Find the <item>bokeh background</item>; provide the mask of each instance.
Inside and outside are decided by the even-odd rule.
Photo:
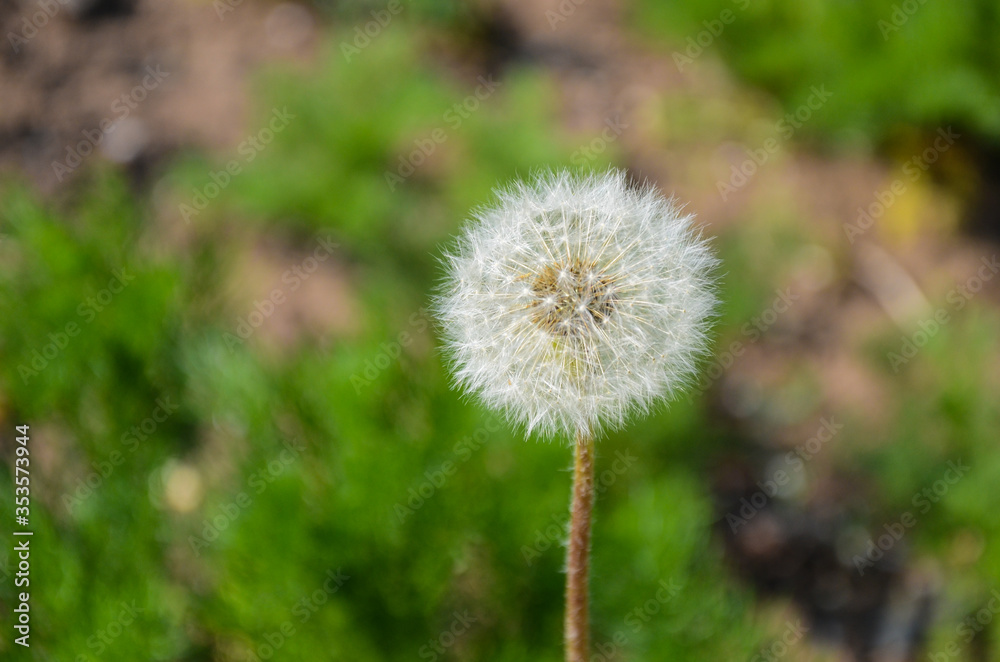
[[[992,0],[522,0],[281,3],[255,0],[2,0],[0,8],[0,519],[1,658],[70,662],[101,660],[255,661],[260,660],[561,660],[563,534],[568,513],[570,452],[564,445],[528,440],[449,388],[426,309],[442,248],[495,185],[544,167],[620,168],[675,195],[698,217],[724,261],[715,349],[691,395],[600,443],[592,589],[594,661],[660,660],[1000,661],[1000,471],[998,214],[1000,189],[1000,4]],[[12,644],[15,425],[31,425],[31,649]]]

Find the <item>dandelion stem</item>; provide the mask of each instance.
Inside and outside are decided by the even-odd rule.
[[[565,662],[587,662],[589,657],[588,573],[591,532],[591,521],[594,497],[594,441],[589,434],[578,432],[576,436],[573,490],[567,559],[565,631]]]

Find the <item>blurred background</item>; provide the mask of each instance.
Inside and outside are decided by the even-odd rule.
[[[561,660],[563,550],[572,461],[565,445],[528,440],[449,388],[426,307],[439,273],[438,256],[473,207],[490,202],[492,186],[544,167],[625,168],[634,182],[653,182],[696,214],[724,260],[716,344],[697,387],[662,412],[600,441],[592,587],[594,662],[637,660],[1000,661],[1000,468],[998,215],[1000,199],[1000,3],[990,0],[481,0],[317,0],[313,4],[255,0],[0,0],[0,490],[2,659],[245,661],[270,660]],[[13,644],[15,425],[30,425],[31,649]]]

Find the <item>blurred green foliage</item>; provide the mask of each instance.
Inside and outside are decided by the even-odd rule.
[[[641,0],[636,13],[637,25],[651,37],[669,36],[679,68],[686,72],[704,55],[724,58],[733,70],[753,83],[770,89],[791,112],[807,101],[813,87],[824,85],[832,95],[821,113],[814,113],[804,131],[833,138],[834,142],[883,141],[913,127],[936,128],[950,123],[996,142],[1000,140],[1000,79],[995,75],[1000,66],[1000,6],[993,0],[961,0],[950,4],[917,0],[874,0],[866,2],[839,0],[708,0],[701,2],[665,2]]]

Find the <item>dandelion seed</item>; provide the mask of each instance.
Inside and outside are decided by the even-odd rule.
[[[674,395],[693,378],[697,357],[706,349],[706,333],[715,303],[710,273],[717,262],[684,213],[651,188],[630,189],[621,171],[598,175],[546,174],[499,192],[497,205],[479,211],[447,259],[449,273],[436,305],[448,355],[458,385],[518,423],[545,436],[596,435],[606,428],[619,428],[633,413],[647,413],[656,402]]]

